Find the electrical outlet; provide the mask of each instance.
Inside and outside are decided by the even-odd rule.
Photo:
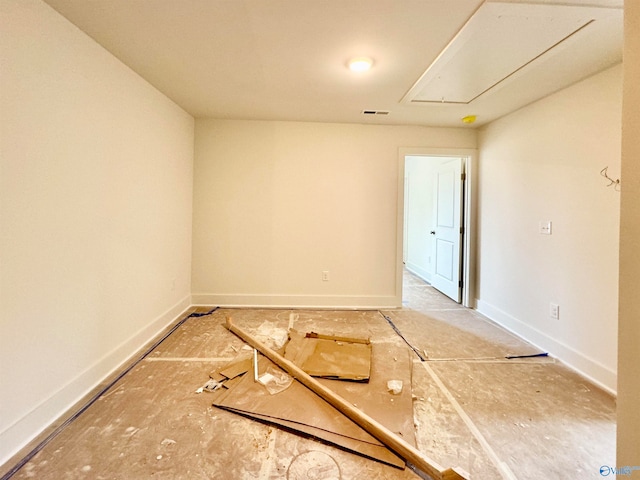
[[[539,222],[539,230],[541,235],[551,235],[552,233],[552,222],[550,221],[543,221]]]
[[[555,319],[559,319],[559,305],[552,303],[550,305],[550,314],[551,318]]]
[[[328,271],[322,271],[322,281],[329,281],[330,279],[330,272]]]

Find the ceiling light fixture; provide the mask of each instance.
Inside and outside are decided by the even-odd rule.
[[[373,64],[373,60],[368,57],[357,57],[350,60],[348,64],[349,69],[355,72],[361,72],[369,70]]]

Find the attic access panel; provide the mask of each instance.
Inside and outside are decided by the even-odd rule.
[[[535,66],[536,60],[553,55],[555,49],[577,33],[590,27],[593,23],[614,13],[614,9],[563,5],[487,2],[481,6],[403,98],[402,103],[427,103],[468,104],[506,80],[517,72],[531,66]]]

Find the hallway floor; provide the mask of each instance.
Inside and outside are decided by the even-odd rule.
[[[207,381],[210,372],[232,359],[244,343],[222,326],[228,315],[249,331],[266,321],[286,329],[292,312],[298,313],[294,328],[349,336],[370,337],[374,344],[384,342],[405,345],[383,317],[388,316],[412,345],[428,359],[423,362],[414,354],[412,366],[413,413],[417,448],[445,467],[460,466],[475,480],[598,479],[601,465],[615,465],[615,399],[550,357],[508,360],[505,356],[541,353],[477,313],[453,302],[408,272],[405,276],[405,300],[403,309],[383,311],[353,311],[250,309],[219,309],[210,315],[189,319],[64,429],[10,479],[68,479],[326,479],[419,479],[413,471],[394,468],[212,406],[210,394],[195,391]],[[0,469],[4,477],[37,444],[37,440]]]

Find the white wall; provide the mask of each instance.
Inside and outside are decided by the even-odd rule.
[[[622,65],[619,65],[489,124],[479,134],[480,162],[478,272],[477,298],[480,311],[558,357],[611,390],[616,388],[619,217],[620,193],[609,187],[599,171],[607,165],[611,176],[620,177]],[[539,235],[539,221],[553,221],[551,236]],[[549,314],[551,302],[560,305],[560,320],[552,319]]]
[[[640,465],[639,447],[640,443],[640,360],[640,297],[639,293],[640,273],[640,93],[637,82],[640,75],[640,1],[625,1],[624,90],[623,113],[622,161],[621,229],[620,234],[620,278],[618,384],[617,413],[617,468]]]
[[[2,67],[0,91],[0,276],[0,464],[189,306],[190,293],[193,119],[40,0],[0,0],[0,60]]]
[[[401,299],[396,287],[398,164],[399,148],[417,146],[475,148],[475,132],[471,130],[421,127],[353,125],[283,122],[212,120],[196,120],[194,190],[193,303],[220,305],[271,305],[367,307],[401,305]],[[330,271],[330,281],[322,282],[322,273]]]
[[[406,198],[405,207],[406,237],[405,265],[412,272],[429,282],[431,281],[432,267],[431,257],[432,253],[432,242],[430,232],[433,228],[433,200],[434,190],[433,165],[434,159],[428,157],[408,156],[405,160],[405,194]]]

